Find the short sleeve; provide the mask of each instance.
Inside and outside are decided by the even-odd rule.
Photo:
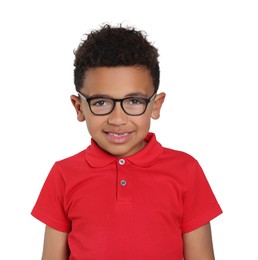
[[[201,167],[195,159],[187,168],[186,175],[186,190],[183,197],[183,217],[181,225],[182,232],[185,233],[192,231],[205,224],[206,224],[216,217],[222,213],[222,211],[209,184],[205,175]]]
[[[34,207],[31,213],[33,216],[47,225],[57,230],[64,232],[70,232],[70,222],[65,211],[64,203],[65,189],[65,182],[59,169],[57,162],[52,168],[44,184]]]

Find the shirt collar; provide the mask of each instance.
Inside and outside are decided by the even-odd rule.
[[[157,142],[156,137],[154,133],[148,133],[148,134],[145,139],[147,143],[147,145],[140,151],[135,154],[132,155],[124,158],[125,157],[116,157],[106,152],[99,147],[93,139],[91,139],[91,144],[85,151],[85,158],[88,163],[93,167],[103,167],[119,159],[123,158],[138,166],[145,167],[151,166],[153,164],[158,160],[164,150],[159,142]]]

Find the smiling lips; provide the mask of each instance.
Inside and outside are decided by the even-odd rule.
[[[129,132],[117,133],[110,132],[106,132],[106,136],[109,142],[117,144],[122,144],[127,142],[130,138],[131,134]]]

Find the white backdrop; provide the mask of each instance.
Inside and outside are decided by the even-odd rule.
[[[258,192],[256,176],[258,172],[257,135],[258,131],[257,120],[258,106],[257,102],[258,72],[258,9],[255,1],[244,0],[190,1],[155,1],[147,0],[115,1],[83,1],[47,0],[43,1],[16,0],[0,2],[0,88],[1,92],[0,109],[1,116],[0,139],[0,192],[1,254],[6,260],[19,259],[33,260],[40,259],[43,239],[44,225],[29,215],[46,177],[54,161],[61,159],[80,151],[88,145],[89,139],[85,124],[77,122],[75,113],[70,103],[69,96],[74,93],[73,78],[73,51],[78,45],[83,34],[105,22],[116,24],[122,22],[147,32],[150,39],[160,51],[161,79],[160,90],[166,92],[167,96],[160,119],[153,122],[151,131],[155,131],[158,139],[163,145],[190,153],[200,162],[217,198],[225,212],[212,222],[214,245],[217,259],[226,260],[258,259],[256,234],[258,214],[257,205]]]

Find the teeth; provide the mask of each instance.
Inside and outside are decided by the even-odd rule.
[[[111,135],[117,137],[127,136],[129,134],[127,133],[120,134],[114,133],[108,133]]]

